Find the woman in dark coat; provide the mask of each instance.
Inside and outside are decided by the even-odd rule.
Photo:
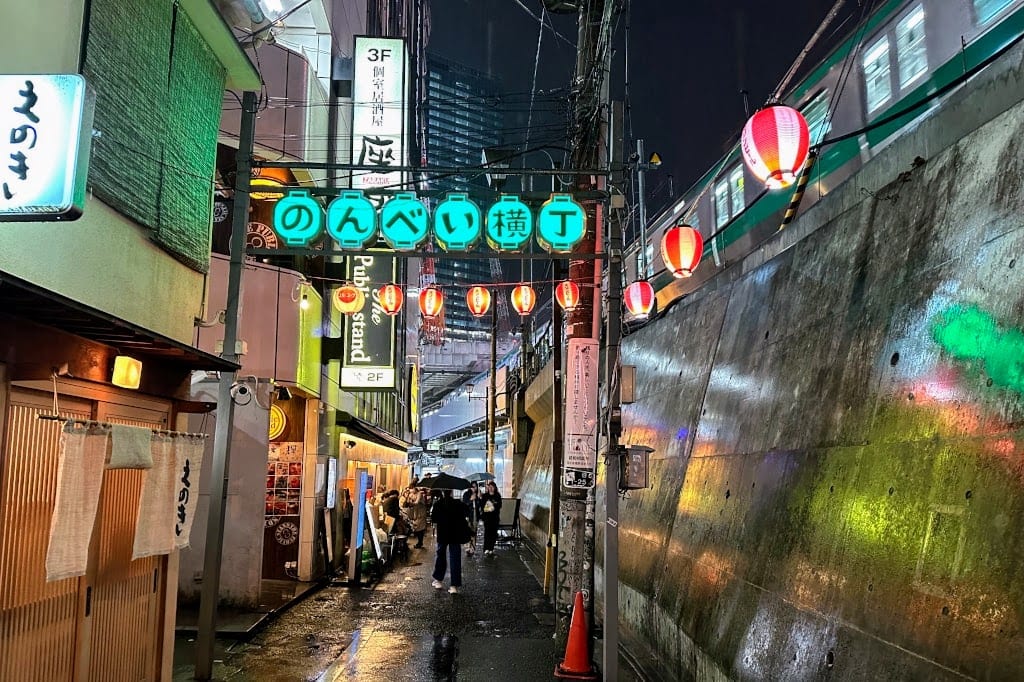
[[[497,536],[502,499],[494,481],[488,481],[484,493],[480,496],[481,514],[484,526],[484,555],[492,555]]]
[[[432,575],[432,586],[437,589],[442,589],[446,571],[450,569],[450,587],[448,591],[453,594],[458,592],[462,582],[461,559],[461,545],[468,540],[469,530],[463,505],[460,500],[453,498],[450,490],[444,490],[440,498],[434,505],[431,511],[431,518],[436,528],[436,552],[435,565]]]

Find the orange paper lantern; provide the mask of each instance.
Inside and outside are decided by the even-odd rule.
[[[522,284],[515,287],[511,293],[511,301],[514,308],[520,316],[524,316],[529,315],[533,309],[536,302],[536,294],[530,285]]]
[[[400,286],[393,284],[385,284],[377,292],[379,304],[386,314],[391,315],[396,315],[402,308],[404,300],[404,295]]]
[[[466,296],[467,306],[472,315],[479,318],[486,314],[490,308],[491,300],[491,294],[489,290],[482,286],[473,286],[467,292]]]
[[[434,318],[440,316],[443,309],[443,294],[441,290],[432,286],[422,289],[419,295],[419,307],[422,316],[426,318]]]
[[[627,309],[636,319],[646,319],[650,313],[653,307],[655,299],[654,291],[652,285],[643,279],[632,283],[624,291],[624,301]]]
[[[580,291],[578,286],[570,280],[566,280],[557,284],[555,288],[555,298],[559,305],[567,312],[574,310],[579,305],[580,299]]]
[[[351,315],[362,310],[365,302],[365,296],[361,289],[351,284],[347,284],[342,286],[335,290],[333,297],[333,304],[336,309],[343,314],[347,315]]]
[[[665,265],[676,278],[690,277],[699,262],[703,251],[703,240],[699,232],[687,225],[673,227],[666,231],[661,241],[661,254]]]
[[[788,106],[773,105],[756,112],[748,121],[743,130],[741,140],[741,152],[749,170],[770,189],[781,189],[793,184],[806,160],[809,149],[809,131],[806,121],[800,112]]]

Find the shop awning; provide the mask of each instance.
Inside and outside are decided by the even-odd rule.
[[[356,417],[347,412],[338,411],[336,421],[342,433],[347,433],[383,447],[406,453],[412,444],[405,441],[370,423]]]
[[[175,340],[147,330],[116,317],[6,273],[0,273],[0,312],[116,348],[141,360],[172,365],[191,370],[236,371],[239,365]]]

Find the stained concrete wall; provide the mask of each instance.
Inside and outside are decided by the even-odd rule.
[[[1024,675],[1024,404],[1024,277],[1022,211],[1024,104],[982,117],[977,114],[999,98],[1020,99],[1021,52],[1010,55],[1000,78],[966,89],[764,247],[623,341],[623,363],[637,365],[637,402],[623,408],[624,442],[655,447],[650,489],[632,492],[619,513],[620,631],[628,647],[647,647],[665,679],[817,680],[822,679],[1021,679]],[[532,476],[550,475],[543,462],[532,460]]]

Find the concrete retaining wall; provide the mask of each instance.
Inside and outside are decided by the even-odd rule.
[[[637,402],[623,408],[624,442],[655,447],[650,489],[631,493],[620,513],[620,627],[625,642],[649,646],[666,679],[1020,679],[1024,674],[1024,337],[1024,242],[1022,207],[1024,106],[999,104],[1005,113],[983,111],[993,102],[1020,98],[1020,51],[1008,56],[1002,74],[966,89],[763,248],[623,342],[623,363],[637,366]],[[549,463],[528,461],[528,477],[550,477]]]

